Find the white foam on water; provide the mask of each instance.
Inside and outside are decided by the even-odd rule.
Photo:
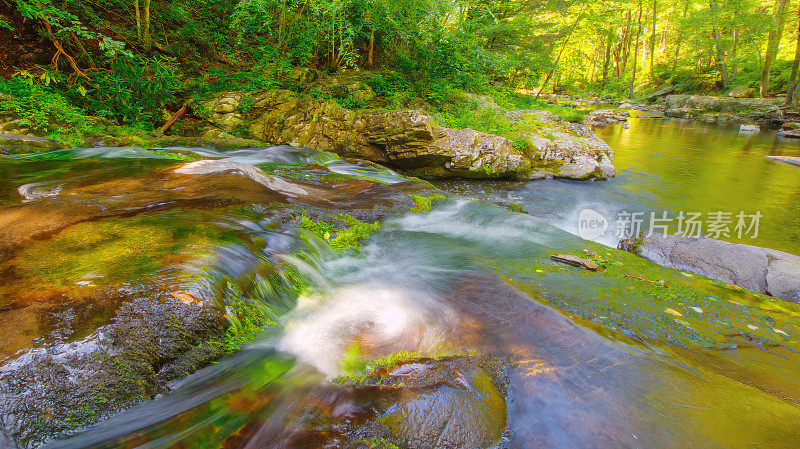
[[[315,294],[301,297],[295,310],[288,318],[285,327],[285,332],[276,345],[279,350],[292,354],[300,361],[309,364],[331,378],[340,374],[340,364],[348,349],[354,343],[374,357],[400,351],[417,352],[424,355],[433,355],[440,352],[457,326],[456,314],[429,294],[417,291],[365,284],[340,288],[328,295]]]

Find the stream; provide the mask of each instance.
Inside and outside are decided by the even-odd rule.
[[[220,295],[211,286],[221,279],[248,278],[246,294],[281,314],[257,341],[192,375],[171,383],[169,391],[71,437],[52,441],[46,447],[234,448],[277,447],[716,448],[796,448],[800,439],[800,307],[680,271],[664,268],[616,248],[613,218],[622,212],[761,212],[759,235],[725,239],[800,253],[800,168],[767,160],[763,155],[800,155],[800,144],[765,133],[746,137],[729,128],[672,120],[630,119],[630,127],[612,126],[597,131],[616,151],[617,177],[605,182],[584,183],[554,180],[525,183],[447,181],[435,186],[454,196],[415,211],[409,198],[431,192],[393,172],[340,160],[333,155],[284,147],[226,152],[194,148],[171,148],[160,153],[134,149],[71,150],[0,161],[0,269],[4,280],[0,290],[0,376],[25,363],[28,348],[46,348],[55,354],[84,350],[127,300],[160,292],[191,292],[190,298]],[[336,250],[333,240],[296,227],[296,211],[347,211],[365,222],[384,220],[354,251]],[[175,174],[175,169],[200,158],[257,166],[266,177],[214,172],[193,176]],[[415,354],[390,367],[385,379],[347,380],[354,368],[399,352]],[[609,218],[610,228],[588,241],[578,237],[578,214],[587,207]],[[576,254],[596,261],[604,269],[595,272],[550,261],[555,253]],[[271,287],[267,273],[303,281],[298,296],[287,297]],[[513,212],[495,203],[517,201],[529,214]]]

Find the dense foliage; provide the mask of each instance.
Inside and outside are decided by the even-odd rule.
[[[88,126],[96,119],[149,131],[165,122],[165,115],[190,99],[200,99],[218,90],[285,88],[316,97],[332,98],[350,110],[367,106],[362,99],[321,86],[318,79],[345,71],[362,79],[388,105],[402,106],[417,101],[440,106],[452,100],[452,92],[460,90],[508,96],[510,92],[594,92],[612,96],[635,96],[669,84],[684,92],[726,92],[737,85],[750,86],[763,96],[795,90],[798,61],[795,56],[800,5],[786,0],[614,0],[605,2],[508,0],[410,0],[401,2],[388,0],[98,0],[92,1],[0,0],[0,43],[4,43],[7,66],[0,83],[0,109],[20,115],[24,125],[39,131],[57,125]],[[456,121],[461,112],[443,107],[442,116]]]

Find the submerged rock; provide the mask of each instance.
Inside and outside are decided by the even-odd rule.
[[[290,91],[276,90],[252,94],[252,104],[242,110],[243,93],[227,92],[206,105],[206,119],[225,131],[246,127],[249,135],[266,142],[334,152],[345,157],[362,158],[401,170],[411,175],[428,178],[462,177],[488,179],[528,179],[548,176],[575,179],[604,179],[615,174],[612,165],[613,151],[586,126],[564,123],[543,111],[516,111],[506,114],[510,121],[543,118],[539,129],[524,136],[530,149],[520,150],[507,138],[470,129],[453,129],[438,125],[427,112],[419,110],[368,110],[354,111],[345,109],[334,101],[297,96]]]
[[[669,235],[653,235],[655,236],[621,241],[619,248],[633,252],[644,258],[660,265],[699,274],[710,278],[729,283],[760,293],[790,301],[800,303],[800,256],[766,248],[726,242],[709,238],[699,238]]]
[[[353,447],[392,447],[422,449],[446,448],[451,449],[472,449],[496,447],[506,433],[508,417],[508,408],[506,403],[507,387],[502,363],[478,357],[456,356],[439,359],[410,359],[378,367],[357,383],[323,385],[316,389],[305,402],[315,404],[312,412],[305,411],[304,420],[297,420],[290,431],[290,435],[303,435],[303,441],[294,440],[290,447],[307,447],[306,441],[316,441],[318,447]]]

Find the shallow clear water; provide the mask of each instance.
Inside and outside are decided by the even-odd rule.
[[[608,231],[593,239],[616,247],[618,224],[627,230],[632,228],[618,218],[620,213],[642,213],[641,231],[649,232],[648,223],[652,212],[660,219],[666,211],[672,233],[677,231],[677,213],[700,213],[704,232],[708,232],[708,214],[719,211],[730,213],[729,234],[716,236],[723,240],[773,248],[795,254],[800,253],[800,168],[767,159],[766,155],[800,156],[800,141],[777,137],[774,131],[765,130],[755,135],[738,134],[738,127],[713,125],[686,120],[632,119],[627,130],[621,124],[595,130],[615,151],[614,163],[618,176],[605,182],[585,183],[560,180],[537,181],[526,184],[509,184],[450,182],[440,184],[442,188],[458,192],[467,197],[520,202],[527,211],[577,235],[580,211],[589,208],[603,214],[609,222]],[[735,230],[740,211],[748,216],[761,212],[757,237],[745,229],[741,236]],[[747,216],[745,223],[749,227],[752,220]]]

